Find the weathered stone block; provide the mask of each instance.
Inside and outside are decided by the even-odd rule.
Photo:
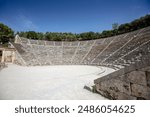
[[[145,72],[141,71],[134,71],[129,73],[125,76],[127,76],[127,80],[128,80],[132,83],[144,85],[146,86],[147,84],[146,76]]]
[[[124,68],[124,73],[128,73],[132,71],[136,70],[136,65],[133,64],[133,65],[128,66]]]
[[[144,86],[136,84],[131,84],[131,92],[132,96],[141,97],[145,99],[150,99],[150,92],[148,92],[147,86]]]
[[[131,94],[130,85],[131,84],[120,80],[112,79],[110,80],[101,82],[100,81],[98,85],[96,85],[96,88],[98,88],[103,91],[114,92],[121,92],[125,93],[129,95]]]
[[[119,92],[119,93],[114,94],[117,96],[115,96],[117,100],[136,100],[137,98],[133,96],[129,95],[128,95],[124,93]]]
[[[103,91],[99,89],[95,90],[101,95],[109,99],[114,99],[111,94],[111,93],[105,90],[103,90]]]
[[[120,92],[116,92],[112,90],[106,90],[108,89],[104,90],[98,89],[97,92],[103,96],[109,99],[118,100],[136,100],[137,98],[133,96]]]
[[[150,71],[150,66],[146,67],[145,67],[140,70],[142,71]]]
[[[146,76],[147,82],[147,86],[150,87],[150,71],[146,71]]]

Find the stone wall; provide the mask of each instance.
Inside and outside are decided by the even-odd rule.
[[[142,61],[142,63],[137,63],[131,66],[125,68],[103,77],[95,80],[94,82],[96,87],[96,91],[102,95],[110,99],[115,99],[120,100],[124,99],[127,100],[146,99],[150,99],[150,60],[146,59],[148,60]]]
[[[15,49],[14,48],[10,48],[6,47],[8,48],[0,48],[1,53],[2,51],[1,62],[0,60],[1,63],[8,62],[14,63],[15,59]]]

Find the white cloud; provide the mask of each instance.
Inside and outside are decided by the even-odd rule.
[[[22,14],[21,13],[18,17],[18,19],[23,30],[29,30],[27,31],[32,30],[36,30],[39,28],[32,22],[34,21],[32,21],[24,15]]]
[[[142,8],[142,6],[136,5],[131,7],[135,10],[138,10]]]

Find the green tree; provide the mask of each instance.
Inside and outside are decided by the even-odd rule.
[[[50,32],[42,33],[33,31],[23,32],[19,32],[19,36],[20,36],[32,39],[41,39],[39,40],[43,39],[51,41],[69,41],[84,40],[88,40],[104,38],[120,34],[125,33],[139,29],[149,26],[150,26],[150,15],[145,15],[147,16],[142,17],[131,22],[119,25],[117,24],[119,23],[116,23],[112,24],[112,30],[105,30],[101,32],[103,33],[94,32],[90,31],[92,32],[86,32],[78,34],[71,33],[69,32],[70,33],[64,32],[66,33],[58,32]]]
[[[32,39],[38,39],[38,34],[34,31],[28,31],[27,34],[27,38]]]
[[[6,25],[5,25],[2,23],[0,23],[0,43],[3,44],[7,44],[14,36],[14,31]]]

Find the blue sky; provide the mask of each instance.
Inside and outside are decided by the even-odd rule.
[[[32,30],[40,32],[69,32],[78,33],[91,31],[98,32],[102,32],[100,31],[111,29],[113,23],[120,23],[118,24],[129,22],[135,19],[150,13],[150,0],[0,0],[0,22],[1,22],[7,25],[16,31],[27,31]]]

